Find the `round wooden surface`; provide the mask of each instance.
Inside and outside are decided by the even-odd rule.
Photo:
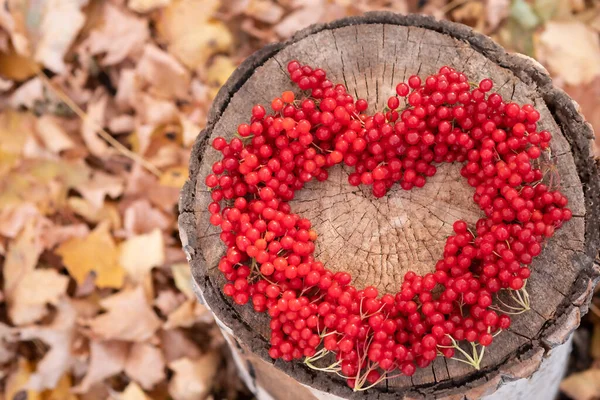
[[[509,55],[488,39],[463,26],[416,16],[404,17],[386,13],[376,13],[309,28],[285,43],[271,46],[254,55],[239,67],[215,99],[206,129],[199,136],[192,155],[190,180],[182,192],[180,225],[182,240],[191,259],[193,275],[207,304],[220,322],[232,330],[236,338],[260,357],[268,361],[268,317],[254,312],[250,306],[238,307],[219,291],[225,281],[216,266],[225,249],[218,237],[220,231],[210,225],[207,206],[211,199],[203,180],[220,154],[207,145],[217,136],[231,138],[240,123],[248,122],[252,106],[259,102],[266,106],[283,91],[292,90],[301,96],[288,77],[285,66],[292,59],[325,69],[333,82],[344,84],[354,96],[368,100],[371,111],[381,110],[399,82],[414,74],[424,77],[447,65],[465,72],[473,82],[489,76],[495,83],[494,89],[506,99],[522,104],[532,103],[541,113],[540,129],[552,131],[551,158],[560,176],[561,189],[568,197],[574,216],[545,246],[541,255],[535,259],[527,288],[532,300],[531,311],[515,317],[510,329],[500,334],[486,353],[482,371],[475,371],[458,362],[441,358],[413,376],[391,379],[366,393],[370,396],[412,391],[439,393],[446,387],[476,387],[481,384],[481,377],[495,373],[512,358],[528,354],[548,336],[558,344],[565,339],[573,325],[578,323],[580,308],[587,308],[587,298],[597,274],[591,267],[598,244],[598,206],[590,202],[600,191],[589,155],[589,128],[567,96],[552,87],[549,78],[535,63],[525,58]],[[422,274],[433,271],[455,219],[463,219],[473,225],[483,214],[472,200],[473,190],[459,174],[461,164],[439,164],[437,173],[423,188],[404,191],[396,185],[384,198],[375,199],[368,188],[350,186],[347,181],[348,171],[340,166],[332,168],[327,182],[310,182],[291,202],[293,212],[310,219],[319,235],[315,256],[332,270],[351,272],[356,286],[375,285],[383,292],[396,293],[405,272],[410,269]],[[315,374],[300,363],[277,362],[277,366],[302,383],[346,397],[351,392],[339,378],[322,373]]]

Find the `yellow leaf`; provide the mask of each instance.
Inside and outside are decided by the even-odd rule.
[[[84,198],[72,196],[68,198],[67,203],[68,206],[73,212],[82,217],[87,221],[97,224],[105,221],[109,223],[112,230],[121,228],[121,218],[114,202],[106,201],[100,209],[97,208]]]
[[[192,286],[192,278],[190,268],[187,263],[179,263],[171,266],[171,269],[176,287],[190,299],[195,299],[195,295]]]
[[[120,398],[122,400],[150,400],[150,399],[139,386],[134,382],[130,382],[126,389],[121,393]]]
[[[212,87],[211,96],[214,97],[217,93],[220,88],[227,80],[236,68],[236,65],[232,62],[231,58],[225,56],[219,55],[215,56],[207,70],[206,80],[208,84]]]
[[[119,263],[127,272],[134,282],[140,283],[153,267],[160,266],[165,262],[165,249],[164,242],[161,230],[157,228],[150,233],[135,236],[125,241],[120,245],[119,252]]]
[[[20,82],[24,81],[36,74],[39,68],[35,61],[28,57],[26,57],[17,53],[11,48],[9,53],[0,52],[0,76],[12,80]]]
[[[109,224],[105,222],[101,224],[85,238],[73,238],[63,243],[57,248],[56,253],[62,257],[62,260],[70,275],[76,280],[78,284],[82,284],[86,279],[89,273],[93,271],[96,277],[95,281],[97,287],[104,287],[119,288],[123,285],[124,275],[124,270],[118,263],[117,247],[109,232]]]
[[[182,358],[170,363],[168,367],[174,371],[174,375],[169,384],[169,394],[176,400],[188,400],[205,398],[212,387],[214,379],[217,370],[219,355],[215,352],[210,352],[195,360],[187,358]]]
[[[160,39],[168,43],[168,50],[184,64],[191,69],[201,68],[213,54],[220,52],[226,52],[232,44],[232,36],[229,30],[222,22],[210,20],[212,14],[219,7],[219,2],[214,0],[175,0],[169,6],[162,10],[157,22],[157,30]]]
[[[163,7],[169,4],[171,0],[129,0],[128,4],[127,4],[130,9],[136,12],[141,13],[146,13],[157,8]]]
[[[65,374],[59,381],[54,389],[44,391],[42,394],[42,400],[78,400],[78,396],[72,393],[71,392],[72,384],[72,380],[69,374]]]
[[[9,246],[3,268],[4,284],[4,293],[9,299],[13,297],[13,293],[25,276],[34,270],[37,264],[40,255],[42,251],[39,238],[39,227],[35,218],[31,218],[25,225],[17,237]]]
[[[20,398],[17,393],[25,392],[25,398],[28,400],[41,400],[40,393],[31,390],[27,390],[27,384],[34,368],[32,364],[25,359],[21,358],[18,362],[17,370],[8,377],[4,392],[5,399],[13,399]]]
[[[20,112],[8,109],[0,114],[0,150],[12,154],[21,154],[28,138],[32,135],[35,122],[35,118],[34,115],[28,112]]]
[[[179,166],[170,168],[163,172],[159,180],[159,183],[164,186],[179,188],[183,187],[183,186],[188,178],[188,167]]]

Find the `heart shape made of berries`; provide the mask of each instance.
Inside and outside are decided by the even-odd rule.
[[[271,114],[261,104],[253,107],[250,123],[238,125],[238,136],[229,142],[218,136],[212,146],[224,156],[214,164],[204,183],[211,189],[210,223],[221,228],[220,238],[228,248],[218,265],[228,282],[222,291],[240,305],[251,301],[256,312],[267,312],[271,318],[271,357],[289,361],[302,358],[308,367],[342,375],[355,390],[364,390],[399,374],[412,375],[418,367],[426,367],[440,354],[479,367],[485,348],[491,344],[495,335],[510,326],[510,315],[528,310],[529,301],[525,286],[531,262],[542,250],[543,242],[572,217],[564,194],[542,182],[545,173],[555,173],[542,159],[552,134],[536,130],[540,115],[533,106],[505,102],[499,94],[492,92],[493,82],[487,78],[475,85],[462,73],[446,66],[424,80],[416,75],[398,84],[384,111],[367,116],[367,101],[353,98],[342,84],[334,85],[323,71],[292,61],[287,65],[290,77],[305,94],[300,100],[291,91],[271,101]],[[331,272],[313,256],[317,236],[309,220],[292,212],[289,202],[310,180],[326,181],[329,167],[342,163],[353,170],[348,179],[350,185],[371,185],[373,197],[383,197],[395,183],[407,191],[424,185],[437,172],[436,164],[462,162],[461,174],[475,190],[474,201],[486,216],[470,227],[460,219],[453,224],[454,234],[447,238],[442,259],[436,263],[435,272],[421,276],[408,271],[397,294],[380,296],[376,287],[354,288],[349,272]],[[508,304],[493,296],[503,289],[511,292],[514,303]],[[458,345],[461,341],[471,342],[471,354]]]

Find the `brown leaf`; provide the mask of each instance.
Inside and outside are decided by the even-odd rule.
[[[168,50],[186,66],[192,70],[203,66],[212,55],[219,52],[226,52],[232,44],[233,39],[231,34],[227,28],[222,22],[210,20],[212,14],[219,7],[219,2],[212,0],[198,0],[194,1],[182,0],[173,0],[170,5],[161,11],[156,23],[157,31],[160,39],[168,43]]]
[[[548,22],[543,33],[539,37],[539,44],[536,48],[536,58],[547,65],[550,71],[570,85],[587,84],[600,74],[600,39],[597,33],[582,23],[577,21],[571,22]]]
[[[158,308],[163,315],[168,315],[178,308],[185,300],[185,296],[180,293],[170,290],[161,290],[158,294],[154,300],[153,305]]]
[[[158,179],[137,165],[134,166],[126,182],[125,194],[130,196],[147,198],[153,204],[166,212],[171,213],[179,198],[179,189],[160,185]]]
[[[29,57],[19,54],[11,48],[9,52],[0,52],[0,76],[12,80],[19,82],[25,81],[36,74],[39,68],[35,61],[34,61]]]
[[[184,358],[174,361],[169,364],[169,368],[175,373],[169,384],[169,394],[176,400],[191,400],[204,399],[210,391],[219,362],[219,355],[215,352],[210,352],[195,360]]]
[[[74,148],[75,144],[66,132],[61,126],[57,118],[49,115],[42,115],[36,122],[36,131],[44,143],[45,147],[50,151],[58,155],[62,151]]]
[[[142,286],[138,286],[134,289],[125,290],[104,299],[99,303],[108,311],[89,321],[88,324],[93,334],[98,338],[105,340],[120,340],[140,342],[146,341],[152,337],[161,324],[161,322],[156,315],[148,303]]]
[[[119,341],[92,341],[90,348],[90,360],[87,372],[83,380],[72,390],[76,393],[85,393],[95,384],[102,381],[107,378],[120,373],[124,369],[129,348],[129,344]]]
[[[119,213],[115,205],[109,202],[105,202],[102,208],[98,209],[83,198],[72,196],[66,201],[70,210],[84,218],[87,221],[96,224],[106,221],[111,229],[119,229],[121,226],[121,221]]]
[[[195,359],[200,357],[201,353],[196,343],[191,340],[187,337],[182,329],[174,329],[170,330],[160,330],[161,348],[167,362],[170,363],[176,360],[186,357],[190,359]]]
[[[42,244],[45,249],[51,249],[60,244],[72,238],[83,238],[89,235],[90,230],[86,224],[80,223],[75,223],[73,224],[61,226],[52,224],[45,226],[42,231],[43,233],[41,239]]]
[[[22,398],[20,393],[24,393],[24,398],[27,400],[41,400],[40,393],[27,388],[27,385],[33,369],[32,363],[23,358],[18,358],[17,370],[10,374],[6,381],[4,392],[4,398],[14,400]]]
[[[26,203],[15,204],[1,208],[0,211],[0,235],[11,238],[17,237],[17,235],[25,225],[27,221],[41,215],[39,211],[32,203],[24,202]]]
[[[108,98],[102,91],[98,91],[99,94],[88,103],[87,108],[87,114],[81,129],[81,134],[86,146],[92,154],[98,157],[103,158],[110,155],[115,151],[104,140],[99,137],[98,132],[104,125],[106,107],[107,107]]]
[[[128,7],[132,10],[139,13],[146,13],[155,9],[163,7],[169,4],[172,0],[128,0]]]
[[[106,222],[102,223],[92,232],[86,238],[73,238],[63,243],[57,248],[56,253],[62,257],[63,263],[72,277],[76,280],[78,284],[82,284],[90,272],[94,271],[96,278],[96,285],[99,287],[108,287],[119,288],[123,285],[124,271],[118,263],[117,254],[117,248],[108,230],[109,226]]]
[[[133,380],[140,384],[141,387],[147,390],[151,389],[158,383],[165,379],[165,361],[162,353],[159,348],[147,343],[134,343],[131,348],[125,366],[125,373]]]
[[[202,305],[197,300],[193,299],[187,301],[180,305],[177,309],[170,313],[166,322],[163,327],[165,329],[170,329],[182,327],[190,327],[200,321],[207,323],[213,322],[212,314]]]
[[[155,229],[166,230],[171,226],[172,226],[173,220],[170,216],[153,207],[147,199],[141,199],[135,201],[128,206],[123,214],[123,227],[128,237],[149,232]]]
[[[29,220],[23,228],[19,235],[10,245],[4,263],[3,271],[4,279],[4,293],[9,298],[13,298],[13,295],[22,279],[34,270],[42,250],[39,234],[39,226],[36,220]]]
[[[72,342],[75,336],[76,322],[77,314],[70,301],[65,300],[58,304],[58,311],[52,323],[46,326],[34,326],[22,328],[19,331],[21,340],[26,340],[39,339],[46,343],[51,349],[44,355],[41,361],[37,363],[35,372],[30,376],[28,384],[30,388],[38,391],[55,388],[63,376],[71,367],[74,361],[73,355],[71,351]]]
[[[188,299],[196,299],[196,297],[192,287],[192,278],[191,274],[190,267],[187,263],[179,263],[171,266],[170,268],[172,272],[174,281],[176,286],[180,291],[186,295]]]
[[[110,175],[98,170],[94,170],[89,180],[78,185],[75,188],[90,204],[98,209],[102,208],[106,196],[115,199],[121,195],[124,189],[124,180],[121,176]]]
[[[574,400],[592,400],[600,397],[600,369],[591,369],[578,373],[572,374],[561,382],[560,389],[571,398]]]
[[[23,325],[32,323],[40,319],[46,315],[48,311],[46,305],[51,304],[56,305],[61,296],[65,294],[68,283],[68,277],[61,275],[54,269],[35,269],[24,274],[17,284],[11,292],[8,298],[8,303],[9,307],[8,314],[13,324],[18,325]]]
[[[284,9],[276,3],[270,0],[251,0],[243,13],[254,18],[258,20],[272,25],[279,22],[284,13]]]
[[[596,133],[595,150],[596,157],[600,157],[600,135],[597,134],[600,133],[600,103],[598,100],[600,97],[600,76],[598,76],[589,84],[574,86],[567,85],[564,89],[581,107],[582,112],[588,122],[591,123]]]
[[[104,3],[103,25],[98,29],[92,31],[87,41],[91,55],[97,55],[104,54],[101,63],[104,65],[114,65],[120,63],[129,56],[134,56],[141,53],[143,47],[149,36],[148,24],[146,19],[136,17],[127,12],[121,10],[110,3]]]
[[[287,38],[294,34],[297,31],[315,23],[319,22],[325,10],[323,0],[308,0],[300,3],[302,6],[288,15],[279,23],[274,28],[275,32],[282,38]]]
[[[133,282],[140,283],[149,273],[153,267],[160,266],[164,263],[165,255],[164,241],[161,230],[156,227],[151,233],[134,236],[123,242],[119,247],[119,262]]]
[[[144,52],[136,68],[137,73],[150,87],[149,93],[157,97],[169,99],[184,99],[189,97],[189,91],[190,75],[187,69],[180,64],[172,55],[161,50],[156,46],[152,44],[147,44],[144,48]]]
[[[9,102],[10,106],[16,109],[23,107],[29,109],[33,109],[37,102],[42,102],[44,99],[44,86],[40,78],[35,77],[18,87],[10,97]]]

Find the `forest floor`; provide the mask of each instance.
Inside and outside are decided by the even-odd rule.
[[[283,40],[307,25],[374,10],[389,10],[401,13],[416,12],[464,23],[494,38],[509,50],[521,52],[539,60],[552,74],[555,84],[567,91],[581,106],[588,119],[600,133],[600,2],[593,0],[433,0],[427,1],[405,0],[72,0],[34,1],[0,0],[0,266],[0,399],[56,400],[237,399],[252,398],[238,378],[210,313],[196,301],[190,286],[190,274],[177,233],[177,199],[186,177],[190,148],[204,124],[212,99],[237,65],[252,52],[271,42]],[[600,295],[575,336],[570,375],[562,384],[563,395],[578,400],[600,398]],[[594,150],[600,155],[600,140]]]

